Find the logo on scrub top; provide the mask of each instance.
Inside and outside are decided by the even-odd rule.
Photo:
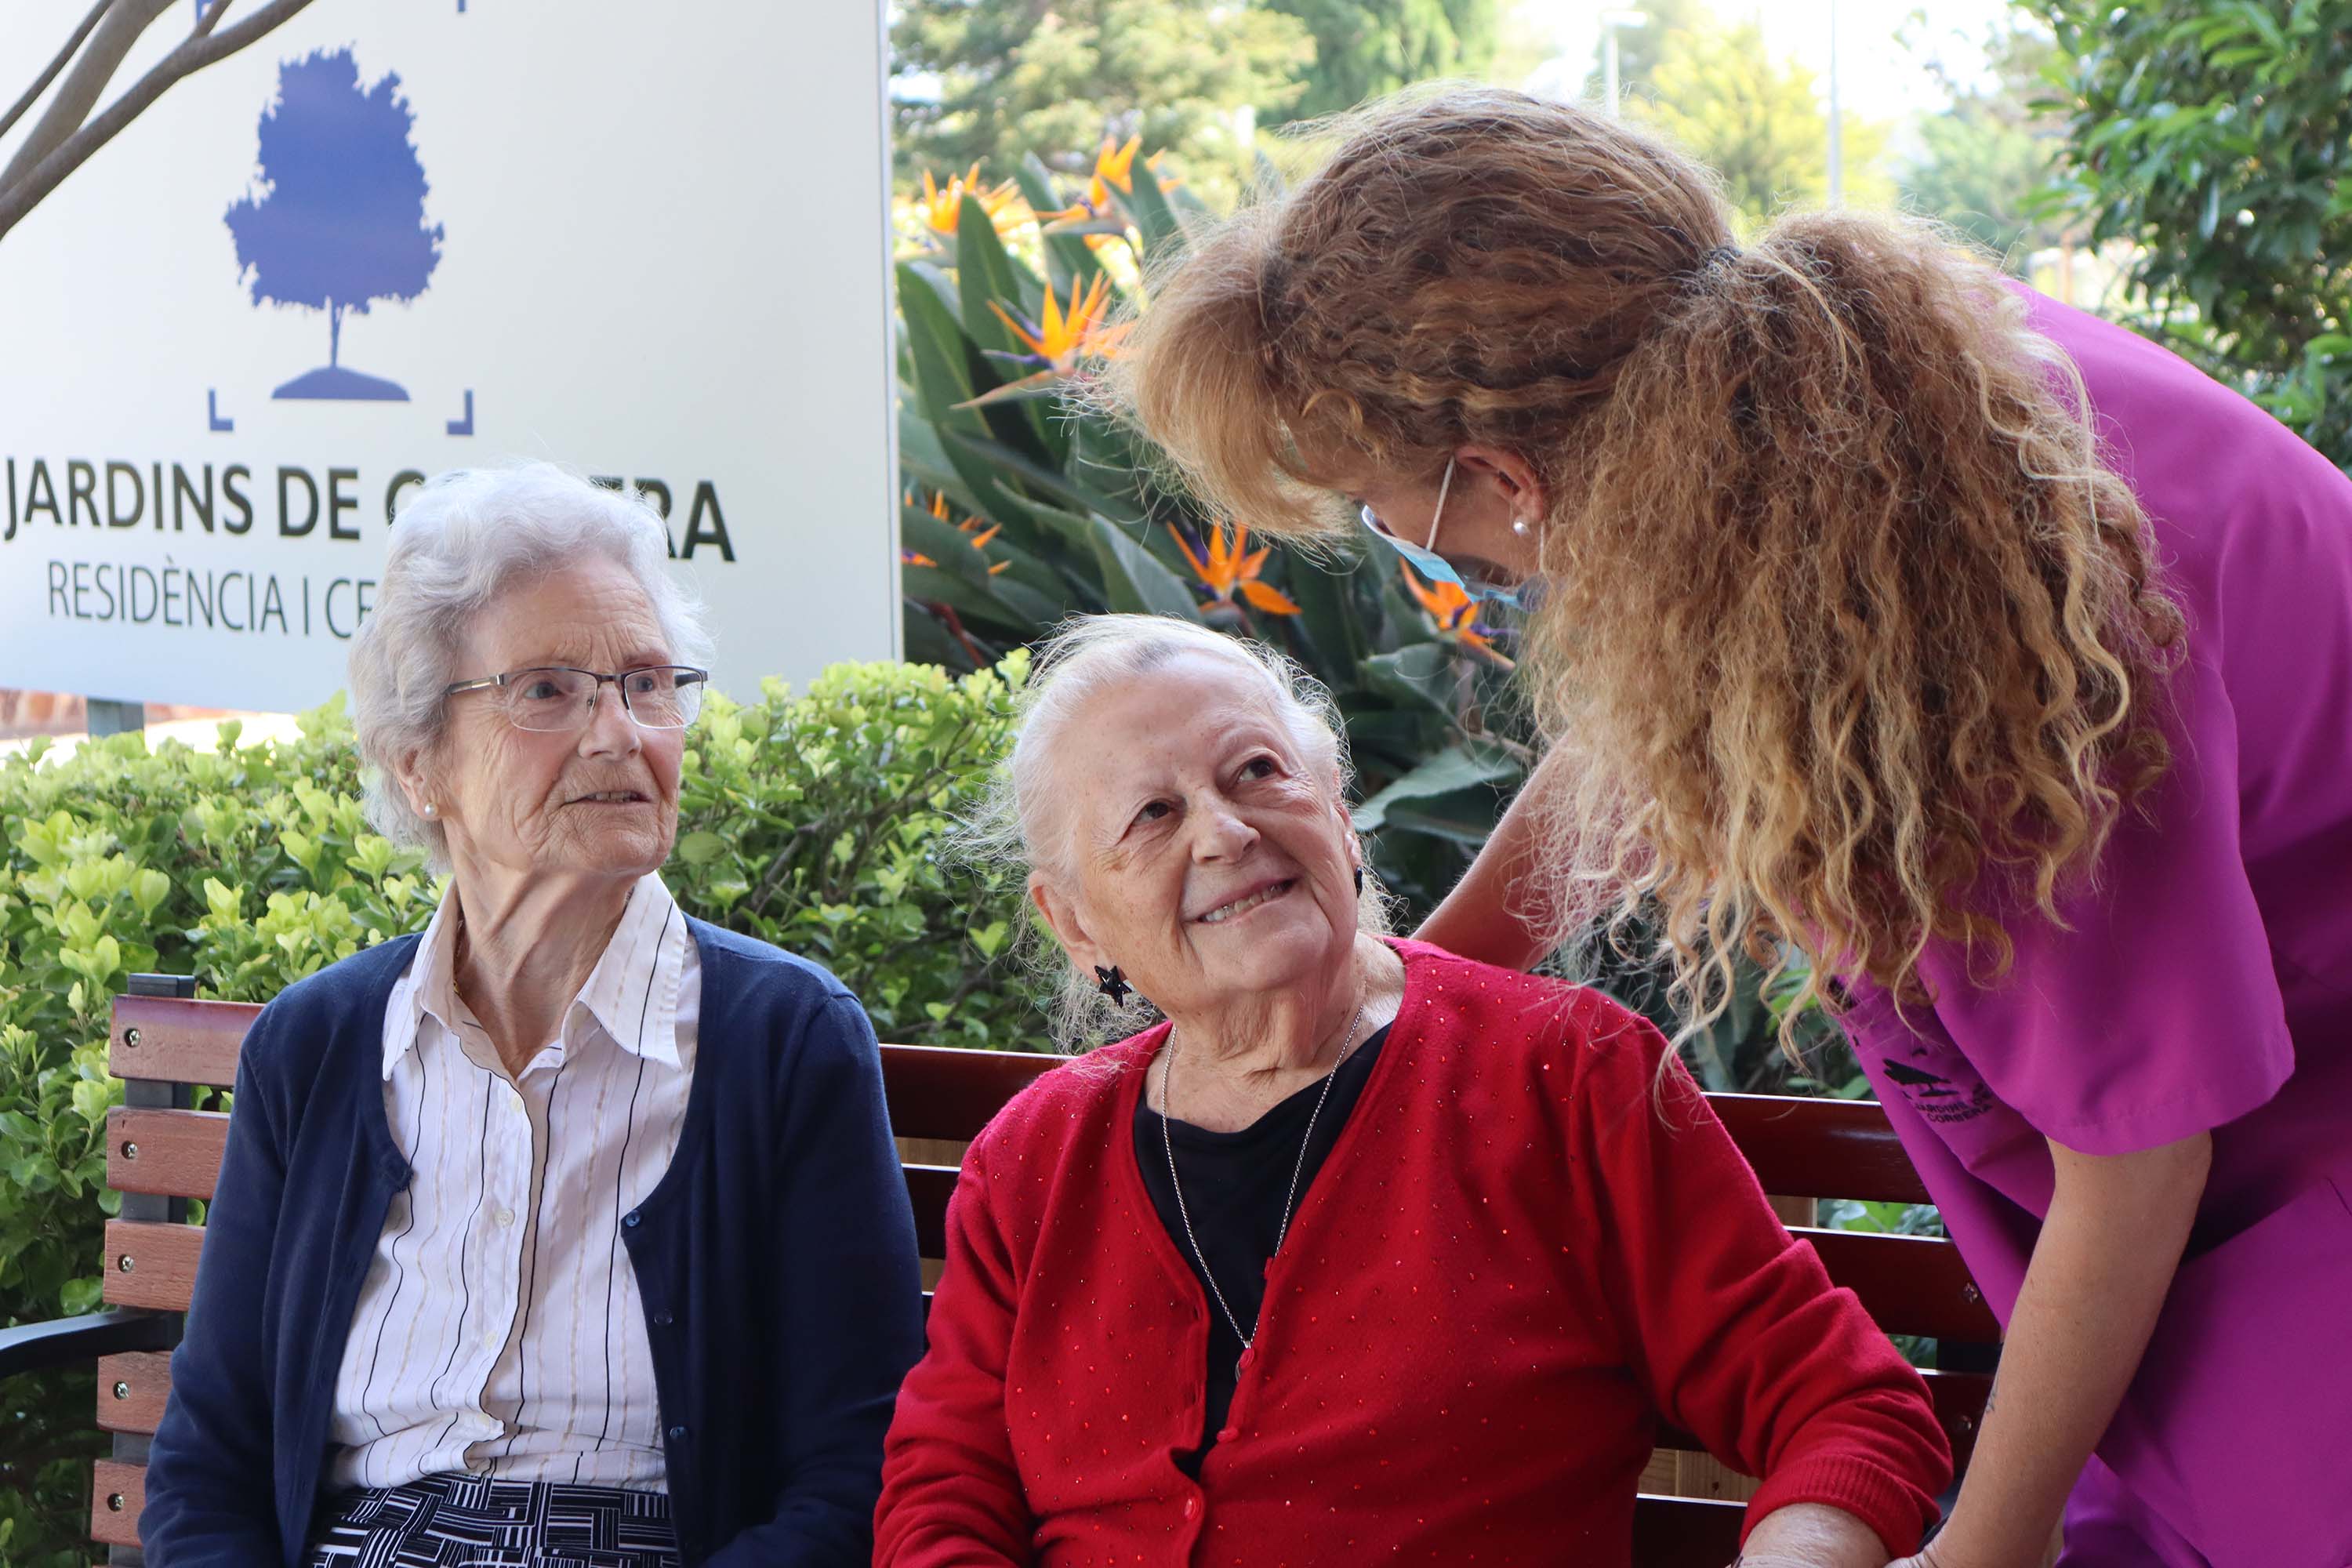
[[[1882,1070],[1897,1086],[1910,1105],[1922,1118],[1933,1123],[1947,1124],[1967,1121],[1986,1113],[1992,1106],[1991,1090],[1979,1079],[1970,1090],[1963,1091],[1952,1080],[1937,1073],[1894,1060],[1886,1060]]]

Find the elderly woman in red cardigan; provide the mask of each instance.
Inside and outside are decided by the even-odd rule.
[[[1346,803],[1347,766],[1328,701],[1273,654],[1174,619],[1102,616],[1069,626],[1039,665],[1005,781],[1002,838],[1028,862],[1031,898],[1072,963],[1068,1003],[1080,1026],[1150,1004],[1164,1020],[1045,1075],[971,1146],[952,1203],[927,1355],[903,1384],[887,1443],[875,1562],[888,1568],[988,1564],[1629,1563],[1637,1479],[1664,1422],[1764,1482],[1748,1511],[1745,1563],[1874,1568],[1916,1549],[1950,1463],[1921,1384],[1857,1304],[1780,1226],[1721,1127],[1646,1023],[1595,994],[1382,937]]]

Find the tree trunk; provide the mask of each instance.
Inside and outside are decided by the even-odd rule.
[[[331,368],[339,364],[340,323],[342,307],[331,300],[329,306],[331,320]]]
[[[121,65],[148,26],[178,0],[115,0],[58,88],[57,94],[0,174],[0,192],[7,191],[82,126]]]

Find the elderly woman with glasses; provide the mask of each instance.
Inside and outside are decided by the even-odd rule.
[[[876,1041],[856,998],[816,965],[684,916],[658,875],[674,841],[685,734],[705,687],[697,613],[667,574],[661,525],[643,505],[543,466],[443,476],[401,512],[374,611],[356,639],[350,668],[372,820],[450,876],[426,931],[371,948],[287,989],[249,1032],[171,1405],[154,1438],[142,1531],[151,1560],[168,1568],[425,1564],[541,1568],[864,1564],[892,1394],[921,1345],[912,1218],[886,1121]]]
[[[1749,1170],[1651,1026],[1595,994],[1383,938],[1346,801],[1346,762],[1328,700],[1268,652],[1174,619],[1105,616],[1066,630],[1028,686],[996,835],[1071,963],[1071,1012],[1114,1022],[1147,997],[1165,1020],[1040,1078],[972,1143],[953,1197],[927,1355],[902,1388],[887,1448],[875,1558],[879,1568],[1045,1564],[1630,1563],[1637,1482],[1663,1421],[1764,1481],[1748,1510],[1745,1560],[1756,1568],[1875,1568],[1916,1546],[1950,1468],[1918,1375],[1772,1215]]]

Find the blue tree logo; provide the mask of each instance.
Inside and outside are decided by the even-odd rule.
[[[407,400],[401,385],[340,366],[340,334],[344,313],[365,314],[375,300],[413,301],[425,290],[440,258],[441,226],[424,222],[427,182],[411,136],[415,117],[393,73],[363,89],[352,53],[338,48],[281,64],[277,101],[259,121],[258,189],[233,205],[225,215],[253,301],[325,310],[330,321],[330,363],[275,389],[278,399]]]

